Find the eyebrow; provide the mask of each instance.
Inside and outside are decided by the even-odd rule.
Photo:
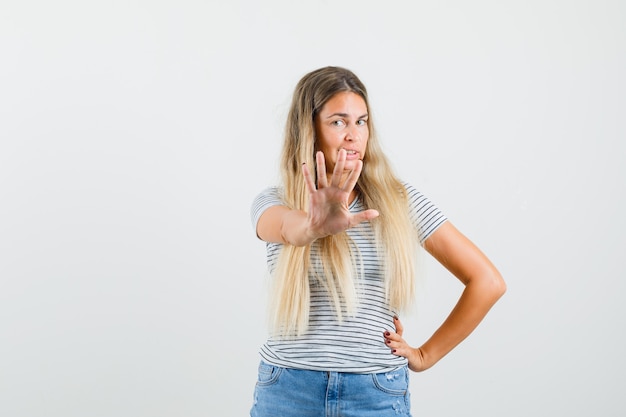
[[[328,119],[337,116],[345,118],[349,118],[349,114],[345,113],[334,113],[330,115],[325,118]],[[357,118],[357,119],[361,119],[367,117],[368,117],[368,113],[365,113]]]

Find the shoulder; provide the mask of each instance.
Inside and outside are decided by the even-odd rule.
[[[418,230],[419,240],[423,243],[429,237],[443,224],[447,221],[447,218],[435,203],[434,203],[425,195],[411,184],[403,181],[403,184],[406,190],[410,213],[410,217],[414,225]]]
[[[281,202],[283,201],[283,188],[278,186],[271,186],[264,189],[256,195],[253,201],[253,204],[261,200],[270,200],[275,199]]]
[[[283,204],[283,187],[272,186],[264,189],[255,196],[251,205],[251,220],[255,226],[262,213],[270,207]]]
[[[413,194],[418,192],[416,188],[410,183],[406,181],[402,181],[402,180],[400,181],[407,193],[407,195]]]
[[[414,208],[417,203],[425,201],[423,200],[428,200],[425,195],[410,183],[405,181],[401,181],[401,182],[405,189],[407,198],[409,202],[410,207]]]
[[[405,181],[400,181],[404,187],[409,204],[409,205],[413,210],[417,207],[421,207],[425,205],[429,205],[433,203],[420,191],[414,186],[410,183]]]

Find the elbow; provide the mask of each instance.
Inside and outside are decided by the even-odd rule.
[[[496,268],[490,268],[479,273],[472,279],[467,282],[466,286],[475,288],[476,291],[481,294],[484,301],[490,305],[494,304],[503,296],[507,289],[506,283]]]
[[[491,307],[503,296],[507,289],[506,283],[498,271],[493,269],[483,271],[467,281],[465,284],[466,290],[467,290],[473,293],[487,306]]]
[[[491,275],[488,281],[489,287],[489,291],[495,302],[503,296],[507,290],[507,286],[502,276],[498,271],[494,271]]]

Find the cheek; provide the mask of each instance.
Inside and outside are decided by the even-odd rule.
[[[333,149],[340,145],[341,141],[338,137],[338,135],[334,134],[331,132],[324,132],[319,138],[319,144],[318,144],[321,149]]]
[[[328,157],[331,148],[328,143],[327,141],[320,141],[318,144],[319,150],[323,151],[326,157]]]

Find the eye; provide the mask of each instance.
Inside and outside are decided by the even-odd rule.
[[[367,125],[367,120],[363,119],[361,119],[357,121],[357,125],[362,126]]]
[[[336,120],[330,123],[332,124],[332,125],[341,127],[345,125],[344,121],[342,120]]]

